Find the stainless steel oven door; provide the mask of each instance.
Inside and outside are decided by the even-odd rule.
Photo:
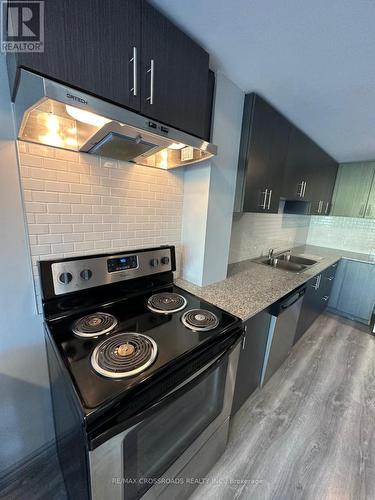
[[[221,354],[208,363],[201,369],[153,405],[151,415],[149,409],[145,418],[114,436],[93,450],[89,452],[91,491],[93,500],[129,500],[158,498],[160,495],[170,499],[175,496],[181,499],[186,488],[186,478],[181,477],[186,466],[190,464],[188,471],[190,477],[200,478],[215,464],[209,462],[218,458],[218,449],[222,453],[226,443],[240,347],[238,343],[234,348]],[[172,484],[174,493],[164,494]],[[200,450],[205,450],[199,459],[195,460]],[[181,488],[177,487],[180,480]]]

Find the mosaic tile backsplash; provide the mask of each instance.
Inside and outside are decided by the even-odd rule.
[[[308,236],[310,217],[305,215],[271,214],[244,213],[242,214],[234,214],[232,228],[230,252],[229,263],[233,263],[267,254],[269,249],[272,248],[281,251],[298,245],[305,244]]]
[[[311,218],[307,241],[308,244],[358,252],[368,254],[375,254],[375,219],[352,218],[346,217],[328,217],[312,216]]]

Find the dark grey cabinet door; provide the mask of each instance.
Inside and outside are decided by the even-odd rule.
[[[330,300],[332,289],[335,280],[336,270],[339,263],[335,263],[320,274],[308,281],[305,295],[303,301],[294,341],[295,344],[304,334],[313,323],[326,309]]]
[[[310,184],[311,189],[308,193],[310,197],[311,207],[310,213],[314,215],[329,215],[332,207],[332,200],[335,183],[337,175],[338,165],[336,161],[320,148],[316,146],[312,167],[314,175],[311,179]]]
[[[313,163],[312,156],[314,152],[313,143],[303,132],[296,127],[292,125],[289,142],[284,179],[282,193],[284,198],[292,200],[309,200],[309,194],[311,187],[311,164]]]
[[[242,129],[236,199],[236,210],[245,212],[278,213],[281,190],[280,179],[283,175],[290,131],[290,124],[283,116],[261,97],[255,94],[248,94],[245,99],[245,104]]]
[[[10,56],[9,66],[15,78],[14,70],[20,66],[127,107],[138,110],[140,106],[139,70],[141,33],[141,0],[66,0],[62,1],[45,0],[45,51],[41,53],[33,53],[17,54],[15,65]],[[133,56],[135,48],[137,51],[138,67],[134,67]],[[135,70],[139,88],[134,89]]]
[[[147,116],[202,138],[206,135],[206,116],[209,75],[209,56],[203,49],[165,17],[145,1],[142,1],[142,54],[141,77],[141,112]]]
[[[318,275],[307,282],[306,287],[306,292],[303,301],[299,319],[297,326],[296,333],[294,340],[294,344],[299,340],[318,317],[321,313],[320,308],[319,294],[318,290],[319,280],[321,279],[321,275]]]
[[[326,215],[330,214],[332,197],[336,178],[338,165],[336,161],[332,158],[304,133],[296,127],[293,127],[290,136],[282,194],[284,198],[292,200],[299,200],[310,202],[310,213],[320,215]]]
[[[238,365],[232,410],[232,415],[236,413],[246,400],[260,384],[265,352],[266,348],[271,317],[267,312],[263,311],[244,323],[246,330],[243,342]]]

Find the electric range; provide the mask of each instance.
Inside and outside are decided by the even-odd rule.
[[[72,497],[100,499],[176,498],[180,499],[191,492],[193,484],[172,488],[169,480],[177,476],[201,475],[214,463],[225,447],[242,329],[241,320],[173,284],[173,273],[176,269],[174,246],[155,248],[40,262],[47,349],[57,442],[60,461],[68,491]],[[192,456],[197,466],[192,468]]]

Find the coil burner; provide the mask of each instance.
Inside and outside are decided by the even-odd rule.
[[[83,317],[75,321],[73,325],[73,333],[79,337],[87,338],[100,336],[108,333],[114,330],[118,324],[117,320],[113,315],[101,312],[97,312]]]
[[[188,328],[194,331],[208,331],[216,328],[219,324],[219,320],[217,316],[213,313],[207,310],[199,309],[193,309],[184,313],[181,319],[182,323]]]
[[[163,292],[152,295],[148,300],[147,307],[152,311],[158,313],[165,314],[169,314],[177,312],[183,310],[187,304],[187,300],[182,296],[176,293]]]
[[[91,362],[92,366],[96,372],[106,377],[113,378],[122,378],[136,375],[144,371],[155,361],[157,354],[157,346],[154,340],[145,335],[136,333],[119,333],[108,338],[99,344],[94,350],[91,357]]]

